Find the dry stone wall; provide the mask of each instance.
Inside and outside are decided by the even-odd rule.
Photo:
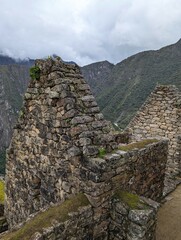
[[[80,191],[79,184],[73,177],[74,168],[79,165],[83,157],[97,156],[100,147],[104,147],[108,151],[113,150],[116,145],[113,141],[111,145],[111,136],[106,135],[110,132],[110,123],[104,120],[95,100],[91,93],[90,88],[83,79],[79,69],[76,65],[65,64],[60,61],[50,59],[46,61],[40,60],[36,60],[36,66],[39,67],[41,72],[40,79],[31,81],[25,95],[24,106],[20,113],[18,123],[15,128],[11,144],[8,151],[6,170],[6,184],[7,188],[6,215],[10,225],[25,220],[30,214],[51,203],[63,201],[70,195]]]
[[[124,189],[127,191],[135,193],[139,195],[147,197],[152,199],[156,201],[161,201],[164,187],[164,183],[166,163],[168,150],[168,140],[163,140],[156,143],[150,144],[144,148],[140,149],[134,149],[127,152],[121,151],[117,151],[123,156],[122,160],[122,164],[117,166],[116,172],[119,174],[113,176],[112,181],[115,189]],[[122,186],[119,186],[121,182]]]
[[[127,151],[119,151],[119,142],[127,143],[129,140],[129,131],[123,134],[113,132],[109,122],[105,121],[92,95],[89,87],[84,80],[77,65],[66,64],[61,61],[49,59],[47,60],[37,60],[36,63],[40,70],[40,78],[36,80],[32,80],[25,95],[24,105],[17,124],[15,128],[11,144],[7,153],[6,179],[6,190],[5,213],[10,229],[26,221],[30,215],[37,213],[41,210],[57,203],[62,203],[77,193],[82,192],[86,195],[91,205],[92,237],[91,239],[109,239],[110,225],[111,220],[110,215],[112,208],[112,200],[115,193],[118,189],[122,189],[159,201],[162,195],[164,177],[167,158],[168,141],[164,140],[153,143],[139,150],[135,149]],[[60,239],[56,235],[57,230],[54,227],[49,233],[55,235],[55,239]],[[80,236],[75,236],[76,239],[84,239],[81,231]],[[63,239],[69,239],[69,234]],[[47,240],[52,235],[48,235]]]
[[[165,184],[167,188],[165,190],[166,192],[169,191],[170,187],[173,188],[173,183],[171,180],[175,178],[180,172],[180,146],[178,138],[181,132],[181,94],[175,86],[157,86],[150,96],[138,112],[134,118],[130,123],[128,127],[132,129],[132,140],[137,141],[144,138],[155,138],[153,137],[162,138],[169,138],[169,149],[168,156],[167,169],[166,173],[167,175]]]
[[[150,199],[136,196],[129,194],[129,195],[130,199],[123,200],[118,197],[113,200],[111,211],[111,219],[109,237],[110,240],[118,240],[122,239],[131,240],[135,239],[140,240],[151,240],[155,239],[156,217],[157,212],[159,207],[159,204]],[[136,201],[137,206],[132,207],[131,205],[135,204]],[[121,194],[128,194],[125,192]],[[133,201],[134,198],[134,203]]]

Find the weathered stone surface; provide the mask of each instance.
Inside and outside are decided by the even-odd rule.
[[[29,215],[50,204],[63,201],[70,195],[74,194],[80,190],[81,184],[80,174],[85,174],[88,179],[96,179],[95,175],[84,170],[78,169],[77,168],[86,156],[96,157],[99,152],[99,148],[103,147],[111,149],[111,143],[105,144],[100,141],[96,142],[97,134],[101,139],[105,132],[111,135],[111,129],[106,128],[109,124],[102,118],[97,119],[101,114],[87,84],[82,77],[78,65],[74,65],[66,64],[58,60],[47,59],[49,60],[37,60],[36,64],[41,70],[40,79],[30,81],[27,93],[25,94],[23,115],[18,119],[18,126],[15,132],[8,152],[6,181],[7,191],[7,200],[5,206],[5,211],[10,227],[18,223],[26,220]]]
[[[139,140],[143,138],[160,138],[164,137],[170,139],[169,143],[168,158],[166,176],[165,180],[165,184],[164,195],[176,187],[176,181],[172,180],[180,173],[181,169],[180,161],[181,157],[180,144],[177,136],[181,134],[180,128],[181,124],[181,119],[180,104],[181,94],[178,89],[174,86],[170,85],[171,86],[157,86],[150,96],[141,108],[133,119],[128,126],[132,131],[132,140]]]
[[[130,132],[120,133],[114,133],[110,123],[105,121],[97,106],[96,102],[83,78],[77,65],[66,64],[58,60],[47,59],[49,60],[37,60],[36,65],[41,69],[40,80],[31,81],[28,88],[32,97],[25,98],[23,114],[19,120],[7,153],[6,180],[6,191],[5,212],[10,229],[18,224],[22,223],[41,210],[58,203],[62,203],[71,196],[82,191],[89,199],[91,206],[89,210],[83,210],[78,213],[70,212],[71,221],[58,223],[53,222],[51,226],[39,233],[35,233],[35,239],[99,239],[128,239],[141,238],[153,239],[155,219],[152,214],[143,209],[132,210],[122,202],[114,202],[113,197],[118,188],[157,200],[161,200],[167,157],[168,142],[164,140],[156,142],[141,149],[122,151],[118,149],[120,141],[126,143],[130,141]],[[148,205],[152,211],[152,204],[151,199]],[[145,222],[146,226],[140,226]]]

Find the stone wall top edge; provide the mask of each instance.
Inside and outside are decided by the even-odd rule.
[[[95,165],[98,171],[99,168],[101,171],[102,172],[107,171],[107,166],[108,168],[110,164],[111,166],[111,162],[114,162],[115,166],[117,165],[115,164],[122,161],[124,165],[125,164],[127,163],[123,160],[126,158],[137,156],[141,155],[144,151],[149,152],[153,151],[157,147],[165,145],[167,147],[168,147],[169,139],[163,138],[165,139],[158,139],[158,142],[151,143],[140,149],[136,148],[128,151],[123,151],[117,150],[113,153],[106,154],[103,158],[98,157],[96,158],[88,158],[87,165],[91,171],[91,167],[95,172]]]
[[[127,155],[131,155],[129,154],[131,153],[136,155],[141,153],[146,150],[146,151],[150,151],[156,147],[163,145],[168,145],[169,141],[169,139],[165,138],[160,139],[154,138],[158,140],[157,142],[154,142],[144,146],[144,147],[139,149],[137,148],[132,149],[128,151],[125,151],[125,156]],[[141,139],[144,140],[146,139]]]
[[[63,61],[62,60],[57,58],[58,59],[54,58],[55,59],[51,58],[46,58],[48,59],[36,59],[35,61],[35,65],[41,64],[43,63],[47,63],[51,64],[56,63],[60,65],[60,66],[64,65],[62,66],[67,66],[71,68],[76,67],[74,66],[80,67],[75,63],[71,63]]]

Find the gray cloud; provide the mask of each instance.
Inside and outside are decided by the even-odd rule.
[[[106,59],[115,63],[137,52],[150,49],[157,49],[165,45],[176,42],[181,36],[181,0],[154,0],[150,1],[140,0],[53,0],[31,0],[27,1],[21,0],[1,0],[0,17],[1,15],[0,28],[0,51],[11,56],[16,57],[24,58],[28,57],[33,58],[42,57],[56,53],[66,60],[72,60],[82,65]]]

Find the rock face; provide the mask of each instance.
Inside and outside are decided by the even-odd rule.
[[[67,233],[67,240],[72,237],[71,229],[77,231],[76,239],[84,239],[85,235],[92,239],[112,239],[119,226],[119,236],[121,234],[122,224],[121,217],[122,213],[118,212],[119,222],[118,218],[110,217],[110,212],[118,206],[113,205],[115,192],[120,189],[160,201],[162,195],[167,157],[167,150],[168,144],[166,140],[158,141],[140,149],[133,149],[127,152],[119,150],[119,143],[128,141],[129,133],[114,133],[109,122],[105,121],[89,88],[83,78],[77,65],[73,64],[66,64],[57,59],[55,60],[50,59],[46,60],[36,60],[36,66],[40,71],[40,78],[31,81],[25,95],[23,110],[22,108],[19,119],[14,131],[13,137],[7,153],[5,214],[10,228],[22,223],[41,210],[49,207],[53,204],[64,203],[80,192],[84,193],[89,201],[90,205],[88,209],[89,219],[78,223],[79,213],[76,221],[80,229],[76,230],[69,221],[67,226],[72,226]],[[133,229],[134,224],[129,225],[129,220],[127,215],[128,222],[126,225],[124,234],[130,227],[130,233],[126,239],[135,239],[135,235],[143,239],[153,239],[146,236],[154,236],[155,209],[150,227],[138,231],[138,236]],[[50,228],[45,236],[38,232],[33,239],[47,239],[52,235],[56,240],[61,233],[62,225],[58,224],[55,228]],[[88,236],[83,229],[87,223],[87,229],[92,229]],[[140,218],[146,215],[150,220],[150,215],[141,211]],[[131,221],[135,221],[134,216],[130,215]],[[135,208],[143,210],[139,204]],[[140,214],[137,211],[135,219]]]
[[[162,138],[164,137],[169,139],[169,147],[167,167],[166,176],[166,191],[173,189],[174,185],[173,179],[180,174],[180,157],[181,159],[180,150],[180,145],[181,123],[181,94],[176,87],[171,85],[169,86],[160,85],[162,86],[157,86],[150,96],[138,112],[135,117],[128,126],[128,128],[131,128],[133,133],[132,138],[134,140],[139,140],[143,138],[152,138],[156,137]]]

